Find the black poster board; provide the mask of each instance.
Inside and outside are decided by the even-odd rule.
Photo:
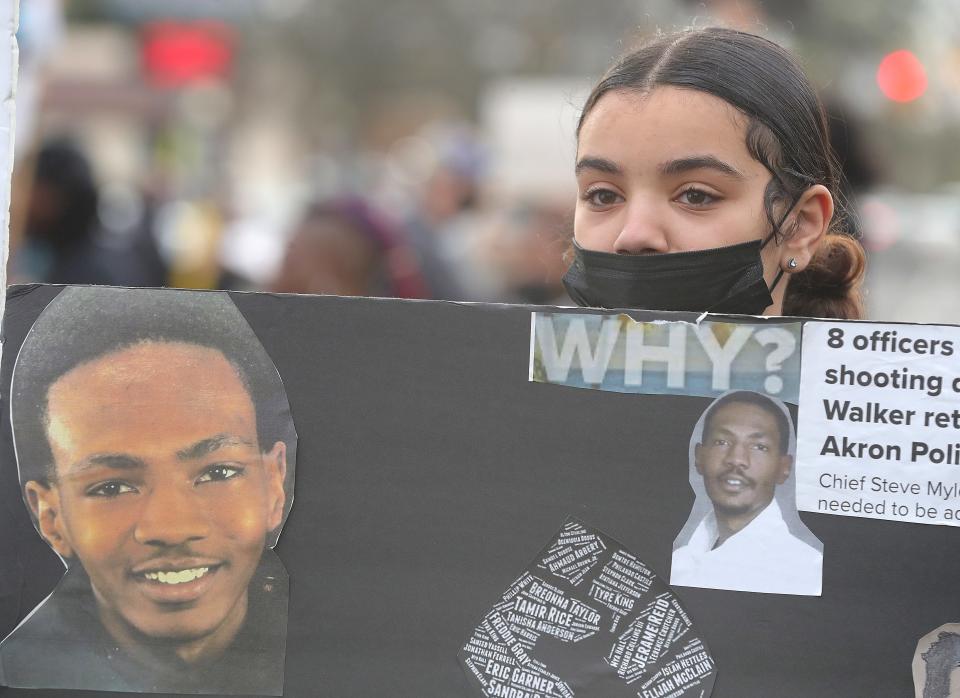
[[[667,581],[673,544],[693,502],[687,467],[689,435],[709,398],[618,394],[528,382],[530,307],[233,293],[233,299],[260,338],[284,380],[299,438],[295,503],[276,550],[291,576],[284,696],[471,696],[474,692],[457,656],[478,621],[571,515],[618,541]],[[675,591],[717,660],[716,698],[900,697],[912,695],[911,662],[917,640],[932,628],[960,617],[960,556],[952,554],[960,533],[951,528],[803,513],[802,520],[824,544],[823,596],[801,597],[676,587]],[[33,286],[10,289],[4,325],[0,481],[0,634],[4,635],[54,588],[62,573],[61,564],[35,532],[20,498],[6,400],[13,363],[26,332],[59,287]],[[2,696],[54,696],[61,692],[0,688]],[[635,313],[636,318],[694,319],[692,315]]]

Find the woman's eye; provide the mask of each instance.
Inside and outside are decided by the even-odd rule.
[[[221,481],[228,480],[241,475],[245,471],[242,467],[224,464],[218,464],[207,467],[204,471],[196,480],[197,483]]]
[[[86,491],[86,496],[110,498],[129,493],[135,493],[139,490],[127,483],[122,481],[109,481],[93,486]]]
[[[701,206],[708,205],[717,201],[716,197],[700,189],[695,188],[691,188],[684,191],[679,195],[678,200],[682,203],[692,206]]]
[[[614,205],[622,200],[622,197],[617,193],[609,189],[600,188],[587,191],[584,195],[584,200],[594,207],[603,208]]]

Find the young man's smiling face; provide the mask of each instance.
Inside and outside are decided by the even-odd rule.
[[[57,474],[49,489],[36,482],[27,483],[27,495],[45,538],[63,557],[79,559],[90,578],[102,618],[109,629],[124,628],[151,638],[190,642],[216,637],[218,646],[229,644],[245,617],[248,585],[263,553],[266,534],[281,525],[284,507],[285,445],[280,441],[261,452],[253,402],[233,365],[216,349],[181,343],[146,342],[115,352],[78,366],[55,382],[48,391],[47,432]]]

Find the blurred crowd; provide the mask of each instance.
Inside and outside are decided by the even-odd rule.
[[[560,153],[542,159],[536,152],[554,150],[550,139],[524,150],[536,137],[521,136],[519,149],[498,143],[498,133],[518,134],[513,125],[491,129],[478,113],[492,106],[479,95],[473,110],[447,97],[441,87],[398,92],[361,82],[348,91],[324,82],[324,69],[338,77],[349,72],[349,66],[311,68],[310,55],[323,46],[295,47],[298,19],[316,16],[319,6],[296,5],[281,13],[274,3],[243,2],[226,7],[146,2],[134,6],[107,0],[34,0],[21,6],[17,138],[11,205],[9,283],[53,283],[158,286],[496,302],[567,302],[560,281],[572,229],[573,173]],[[501,175],[523,160],[536,165],[523,183]],[[337,100],[376,102],[362,114],[341,113],[357,107]]]
[[[160,175],[146,178],[154,188],[104,187],[97,180],[90,159],[79,142],[62,137],[45,140],[28,156],[18,160],[13,201],[14,234],[9,269],[10,283],[32,282],[134,286],[173,286],[295,293],[541,304],[571,304],[560,281],[568,263],[572,231],[573,190],[518,187],[521,194],[504,198],[490,185],[489,152],[476,129],[467,124],[428,125],[417,138],[431,156],[421,159],[419,176],[396,176],[396,164],[382,162],[365,176],[365,187],[326,187],[324,196],[307,188],[301,202],[281,224],[243,213],[211,196],[164,196]],[[852,211],[859,193],[873,184],[875,176],[849,119],[834,114],[831,119],[840,159],[847,173],[847,196]],[[859,218],[853,214],[849,224],[858,233]]]
[[[570,239],[572,202],[551,202],[532,198],[497,209],[483,204],[481,185],[485,166],[482,145],[460,127],[456,141],[439,145],[441,155],[415,192],[404,191],[406,205],[391,204],[397,192],[382,192],[376,198],[348,191],[307,199],[286,225],[276,230],[253,230],[259,223],[231,216],[230,209],[211,200],[167,200],[148,190],[111,190],[99,184],[88,156],[78,142],[65,138],[46,140],[27,158],[18,160],[12,219],[16,227],[9,265],[9,281],[134,286],[176,286],[299,293],[502,302],[561,303],[566,301],[560,279],[565,268],[564,255]]]
[[[835,148],[846,177],[851,229],[861,234],[872,257],[868,288],[869,315],[887,320],[958,321],[925,300],[953,287],[960,253],[959,165],[939,142],[960,131],[960,21],[934,0],[921,0],[914,8],[882,0],[885,13],[866,25],[858,13],[871,2],[854,0],[847,7],[781,0],[652,0],[643,7],[611,2],[585,14],[581,2],[472,4],[449,0],[416,0],[394,5],[377,0],[236,0],[230,3],[177,0],[30,0],[20,5],[16,151],[11,201],[9,283],[34,282],[184,287],[516,303],[570,304],[560,281],[570,252],[574,200],[573,127],[584,92],[616,53],[654,31],[715,22],[767,35],[796,51],[823,89]],[[904,105],[882,95],[873,76],[881,57],[901,43],[918,45],[922,36],[928,62],[943,61],[923,98]]]

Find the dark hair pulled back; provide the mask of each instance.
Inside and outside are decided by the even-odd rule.
[[[792,234],[781,227],[804,190],[817,183],[826,187],[834,198],[838,212],[808,267],[790,276],[783,303],[783,314],[852,319],[863,316],[861,289],[866,263],[861,245],[846,231],[846,215],[840,195],[838,170],[831,151],[825,113],[817,94],[794,57],[782,47],[762,37],[726,28],[708,27],[658,37],[621,57],[606,73],[587,98],[577,128],[578,134],[586,118],[603,95],[613,91],[648,92],[661,85],[698,90],[722,99],[747,116],[746,145],[752,157],[765,166],[772,175],[764,193],[764,210],[778,241]]]

